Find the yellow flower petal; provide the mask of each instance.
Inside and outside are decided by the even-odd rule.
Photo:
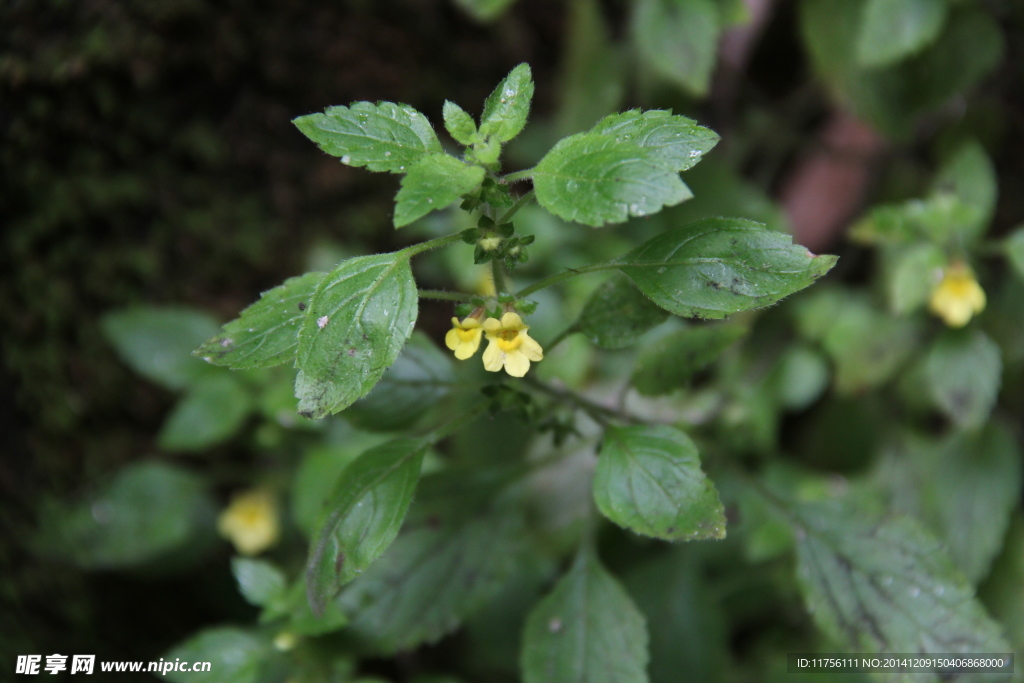
[[[951,327],[964,327],[975,314],[979,313],[985,308],[986,300],[984,291],[978,283],[970,269],[965,264],[957,262],[950,265],[945,271],[942,279],[933,291],[929,303],[929,309]]]
[[[459,346],[461,342],[458,334],[458,330],[453,328],[446,333],[445,340],[446,345],[450,350],[455,351]]]
[[[483,363],[486,371],[497,372],[501,370],[504,363],[504,358],[505,354],[501,351],[500,347],[495,339],[491,339],[488,346],[483,355]]]
[[[219,515],[217,527],[220,534],[232,542],[238,552],[245,555],[255,555],[276,544],[280,533],[278,508],[276,499],[268,490],[256,489],[236,494],[227,508]]]
[[[498,331],[502,329],[502,323],[497,319],[488,317],[483,323],[483,328],[487,333],[489,338]]]
[[[543,350],[539,343],[530,337],[526,332],[521,332],[520,336],[522,340],[521,350],[530,361],[539,361],[543,359]]]
[[[516,351],[506,355],[505,362],[505,368],[508,374],[514,377],[523,377],[528,372],[530,365],[530,359],[521,351]]]

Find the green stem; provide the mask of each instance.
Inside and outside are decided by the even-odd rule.
[[[593,264],[576,269],[572,269],[547,277],[520,291],[516,295],[517,298],[523,298],[535,292],[550,286],[583,274],[605,270],[609,270],[618,268],[620,264],[614,263],[602,263],[600,264]]]
[[[507,281],[503,265],[500,259],[492,259],[491,263],[495,289],[498,294],[505,293],[511,293],[511,290]]]
[[[534,170],[535,169],[531,168],[503,176],[501,180],[506,183],[511,183],[526,179],[532,178]]]
[[[495,222],[499,225],[509,222],[514,215],[526,204],[532,201],[535,194],[534,190],[530,190],[517,200],[517,201],[502,217]]]
[[[410,258],[426,251],[432,250],[458,241],[462,239],[461,233],[456,233],[451,235],[422,242],[418,244],[412,245],[397,252],[407,254]]]
[[[458,292],[449,292],[437,290],[425,290],[421,289],[417,291],[420,298],[470,303],[474,297],[471,295]]]

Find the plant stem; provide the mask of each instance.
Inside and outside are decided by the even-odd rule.
[[[598,423],[606,425],[610,418],[634,424],[645,424],[644,420],[625,412],[606,407],[589,400],[572,391],[555,388],[548,384],[527,376],[524,381],[532,387],[549,395],[561,401],[572,403],[585,412]]]
[[[534,196],[534,190],[530,190],[517,200],[517,201],[502,217],[495,222],[499,225],[509,222],[511,219],[519,210],[523,206],[533,200]]]
[[[401,250],[397,253],[404,253],[408,254],[410,258],[426,251],[432,250],[452,243],[462,239],[462,233],[453,234],[412,245]]]
[[[511,293],[505,273],[503,263],[498,259],[492,259],[492,273],[495,289],[498,294],[505,293]]]
[[[576,269],[571,269],[543,279],[523,289],[516,294],[516,298],[522,298],[547,287],[583,274],[605,270],[616,269],[620,265],[616,263],[601,263],[599,264],[593,264]]]
[[[421,289],[417,291],[420,298],[462,302],[470,302],[474,297],[471,295],[458,292],[449,292],[437,290],[425,290]]]
[[[503,176],[501,180],[506,183],[511,183],[526,179],[531,178],[535,169],[531,168]]]

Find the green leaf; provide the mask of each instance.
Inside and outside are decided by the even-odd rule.
[[[288,617],[287,629],[298,635],[315,636],[337,631],[348,624],[348,619],[337,604],[329,601],[319,613],[314,613],[307,596],[308,590],[304,581],[300,580],[293,585],[283,606],[285,610],[284,614]],[[261,621],[269,621],[269,615],[261,616]],[[275,611],[274,617],[281,615]]]
[[[83,567],[94,569],[106,569],[131,567],[165,557],[194,542],[202,532],[212,529],[214,507],[202,481],[194,474],[182,468],[158,462],[143,462],[124,467],[109,484],[77,505],[56,504],[44,505],[41,516],[43,545]]]
[[[984,234],[994,213],[997,199],[997,175],[991,160],[981,145],[973,141],[963,145],[945,161],[934,182],[934,192],[939,193],[948,193],[954,196],[965,206],[970,208],[970,212],[964,212],[966,217],[956,227],[955,235],[967,242],[972,242]]]
[[[1005,239],[1003,247],[1010,263],[1020,278],[1024,280],[1024,227],[1019,227]]]
[[[342,410],[369,392],[396,358],[413,330],[418,312],[418,292],[412,276],[408,254],[397,252],[351,258],[343,262],[321,281],[306,312],[306,318],[300,331],[296,364],[299,370],[296,382],[296,396],[299,400],[299,413],[317,419]]]
[[[683,317],[722,318],[731,313],[767,306],[809,285],[830,270],[837,260],[835,256],[815,256],[802,246],[791,244],[791,236],[766,229],[762,224],[742,219],[711,218],[699,221],[660,234],[614,262],[620,270],[630,277],[642,292],[664,309]]]
[[[785,351],[779,361],[776,377],[778,397],[782,405],[789,410],[799,411],[805,409],[818,400],[828,387],[830,375],[827,361],[822,354],[804,345],[792,345]]]
[[[325,152],[341,158],[342,163],[356,167],[365,166],[368,170],[401,173],[425,156],[443,151],[427,117],[405,104],[358,102],[348,107],[342,106],[330,107],[322,114],[311,114],[294,119],[295,125]]]
[[[489,21],[495,19],[507,9],[515,0],[456,0],[457,4],[464,8],[469,14],[479,21]]]
[[[170,451],[200,451],[232,437],[243,425],[252,408],[249,389],[232,376],[218,373],[202,379],[194,384],[175,406],[163,424],[157,438],[157,443],[160,448]]]
[[[190,356],[191,350],[204,340],[214,335],[219,327],[210,315],[192,309],[173,307],[136,307],[105,314],[101,322],[102,330],[126,363],[142,376],[169,389],[178,390],[209,374],[210,368]]]
[[[480,136],[496,139],[501,142],[506,142],[517,136],[525,125],[529,114],[534,88],[530,66],[524,62],[514,68],[486,99],[481,117]]]
[[[423,157],[411,166],[407,174],[401,179],[401,188],[396,197],[396,205],[393,222],[396,228],[402,227],[433,211],[444,209],[460,197],[478,188],[484,177],[485,171],[482,167],[469,165],[447,154],[440,153]]]
[[[798,578],[808,607],[816,622],[828,636],[853,651],[880,653],[951,653],[1008,652],[998,627],[985,613],[963,575],[955,569],[937,541],[909,517],[897,517],[878,522],[867,518],[860,506],[845,501],[802,506],[795,510],[801,522],[798,532]],[[896,675],[893,680],[912,682],[916,674]]]
[[[572,681],[578,683],[647,683],[648,635],[644,618],[620,584],[601,565],[590,553],[581,552],[573,566],[558,582],[552,591],[533,608],[525,625],[521,663],[524,683],[549,683],[555,681]]]
[[[998,396],[1001,381],[1002,365],[999,347],[980,330],[947,330],[934,343],[926,356],[925,367],[928,384],[933,399],[939,407],[958,427],[972,429],[980,427],[987,421]]]
[[[271,643],[266,638],[251,631],[230,627],[217,627],[203,630],[174,648],[162,658],[168,662],[182,661],[187,662],[210,662],[210,670],[204,672],[182,671],[169,671],[166,675],[167,680],[177,683],[211,682],[224,683],[256,683],[262,662],[272,649]]]
[[[371,431],[397,431],[411,426],[445,396],[454,382],[452,364],[449,353],[443,353],[426,335],[414,333],[391,368],[386,371],[380,381],[367,396],[353,403],[345,413],[345,417],[356,427]]]
[[[607,428],[593,482],[594,499],[600,511],[613,522],[637,533],[666,540],[682,540],[721,539],[725,537],[724,509],[714,486],[701,470],[698,449],[687,435],[673,427],[658,425]]]
[[[603,284],[593,293],[584,306],[577,323],[581,332],[597,346],[607,349],[615,349],[627,347],[633,344],[648,330],[664,322],[668,316],[666,312],[654,304],[636,289],[628,279],[622,276],[616,276]]]
[[[257,606],[263,606],[273,601],[281,599],[285,595],[287,582],[283,573],[271,563],[266,561],[239,557],[234,557],[231,562],[231,569],[243,597],[251,604]]]
[[[674,115],[668,110],[644,110],[634,109],[620,113],[607,116],[595,125],[591,133],[620,137],[641,147],[645,156],[668,169],[679,172],[687,170],[696,165],[706,153],[716,146],[720,139],[717,133],[684,116]]]
[[[972,583],[977,584],[987,575],[992,562],[998,554],[1013,510],[1018,506],[1022,476],[1021,453],[1011,432],[999,422],[990,422],[982,431],[973,434],[957,433],[939,442],[907,438],[884,459],[875,476],[881,485],[891,491],[895,509],[918,517],[946,542],[951,558]]]
[[[299,329],[306,309],[324,273],[312,272],[301,276],[288,279],[281,285],[263,293],[260,300],[243,310],[239,318],[224,325],[221,333],[205,342],[194,351],[193,355],[213,364],[234,369],[265,368],[294,360]]]
[[[386,550],[397,535],[418,483],[424,454],[429,444],[421,440],[402,437],[366,451],[343,471],[333,494],[327,503],[312,544],[306,571],[308,599],[315,613],[322,613],[326,604],[342,587],[365,569]]]
[[[643,58],[654,72],[693,95],[702,97],[707,94],[716,59],[720,26],[718,3],[712,0],[640,0],[633,5],[632,29],[634,42]]]
[[[703,577],[703,565],[691,546],[675,545],[665,554],[652,556],[632,565],[623,576],[625,587],[634,598],[641,613],[647,617],[650,634],[650,676],[652,683],[680,683],[680,672],[685,672],[688,680],[704,683],[720,683],[725,680],[730,658],[730,635],[715,587],[721,585],[722,577]]]
[[[744,328],[733,325],[719,324],[691,327],[674,332],[658,339],[652,344],[643,348],[638,356],[636,367],[632,381],[637,390],[642,394],[650,396],[668,393],[685,385],[693,374],[709,365],[726,349],[743,336]]]
[[[451,136],[458,142],[464,145],[468,145],[474,142],[477,132],[477,125],[471,116],[455,103],[445,100],[443,107],[443,118],[445,127]]]
[[[914,311],[927,302],[947,261],[945,253],[937,245],[929,243],[917,243],[896,252],[893,256],[887,284],[889,305],[892,312],[903,315]]]
[[[338,602],[351,619],[350,632],[377,652],[394,652],[437,640],[457,627],[461,620],[497,593],[514,568],[521,552],[522,520],[519,507],[509,495],[498,495],[492,486],[479,483],[480,472],[454,470],[424,479],[402,532],[383,557],[341,592]]]
[[[692,194],[677,174],[690,167],[718,141],[717,135],[687,118],[659,110],[644,112],[632,111],[606,117],[590,131],[565,138],[555,145],[534,168],[533,179],[538,201],[544,208],[565,219],[594,226],[623,222],[632,216],[645,216],[690,198]]]
[[[885,66],[899,61],[920,51],[936,39],[946,18],[947,0],[869,0],[864,7],[863,21],[857,43],[857,59],[860,64],[867,67]]]
[[[993,615],[1005,626],[1016,651],[1018,662],[1024,651],[1024,611],[1019,608],[1024,602],[1024,515],[1018,509],[1013,515],[1002,552],[993,567],[990,575],[981,589],[981,598]]]

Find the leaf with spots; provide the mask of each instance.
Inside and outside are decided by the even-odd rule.
[[[832,639],[853,651],[880,653],[950,653],[1009,652],[998,625],[987,615],[964,576],[954,568],[939,542],[910,517],[894,517],[880,521],[869,519],[862,506],[846,498],[792,508],[797,529],[798,577],[808,608],[820,628]],[[900,682],[918,680],[911,673],[892,678]]]
[[[606,429],[593,483],[594,498],[600,511],[612,521],[637,533],[666,540],[720,539],[725,537],[724,509],[714,486],[701,470],[698,449],[687,435],[673,427],[654,425]]]
[[[322,614],[327,603],[343,586],[363,571],[388,548],[397,535],[418,483],[424,454],[430,444],[420,439],[400,438],[367,450],[343,470],[333,494],[326,504],[312,544],[306,571],[307,596],[314,613]]]
[[[296,380],[296,396],[299,400],[299,413],[307,417],[320,418],[342,410],[369,392],[396,358],[412,332],[418,313],[418,293],[411,271],[408,252],[397,252],[349,258],[321,280],[307,308],[300,332],[296,363],[299,371]]]
[[[288,279],[281,285],[263,293],[259,300],[242,311],[239,318],[224,325],[221,333],[204,343],[194,351],[193,355],[216,365],[237,369],[265,368],[294,360],[299,330],[314,292],[325,274],[316,271],[300,276]]]
[[[365,166],[368,170],[400,173],[426,155],[443,152],[440,143],[426,117],[408,105],[383,102],[375,104],[368,102],[357,102],[348,107],[342,106],[329,107],[323,114],[312,114],[295,118],[293,123],[325,152],[341,159],[342,163],[356,167]]]
[[[573,566],[557,583],[551,593],[539,602],[529,614],[524,631],[521,664],[524,683],[549,683],[555,681],[572,681],[576,683],[647,683],[648,633],[644,617],[621,585],[589,551],[579,553]]]
[[[658,235],[614,262],[655,303],[676,315],[701,318],[722,318],[732,313],[768,306],[810,285],[830,270],[837,260],[837,256],[816,256],[803,247],[793,244],[789,235],[767,229],[763,224],[736,218],[708,218]]]

